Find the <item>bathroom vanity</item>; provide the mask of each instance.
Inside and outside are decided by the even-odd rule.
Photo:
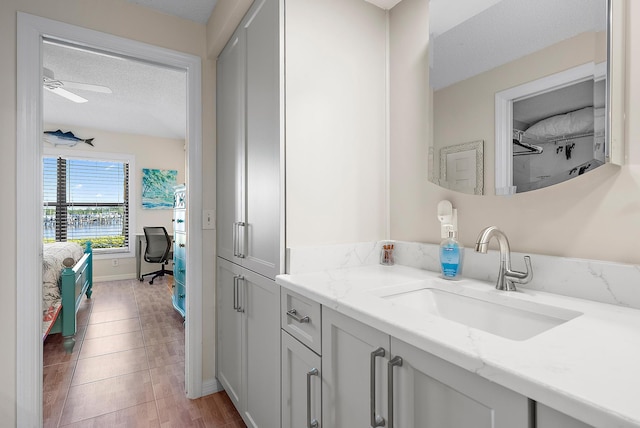
[[[434,272],[409,266],[368,264],[364,264],[297,273],[277,276],[277,283],[281,285],[283,321],[283,426],[373,426],[402,427],[433,426],[466,427],[640,427],[640,411],[636,399],[640,394],[640,310],[541,291],[523,286],[516,292],[496,291],[493,282],[470,279],[447,281]],[[291,395],[290,378],[300,373],[299,385],[305,385],[304,375],[313,371],[306,379],[307,389]],[[291,349],[314,358],[297,359]],[[290,310],[295,310],[295,317],[285,315]],[[371,248],[370,260],[378,250]],[[537,256],[531,256],[535,270]],[[411,259],[408,253],[399,258]]]

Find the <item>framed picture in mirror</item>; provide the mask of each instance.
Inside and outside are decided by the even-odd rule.
[[[484,193],[484,140],[475,141],[447,146],[440,149],[440,177],[439,184],[443,187],[464,193],[480,195]]]

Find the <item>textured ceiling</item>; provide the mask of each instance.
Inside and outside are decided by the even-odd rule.
[[[429,26],[429,31],[432,36],[441,34],[501,1],[502,0],[430,0],[429,5],[429,12],[430,16],[436,16],[437,20],[430,19]]]
[[[437,90],[514,60],[553,44],[588,31],[604,31],[606,27],[606,0],[502,0],[431,40],[431,62],[430,85]],[[437,23],[442,15],[430,13],[430,22]],[[448,0],[451,7],[461,0]]]
[[[126,0],[130,2],[152,8],[161,12],[191,20],[199,23],[206,24],[218,0]]]
[[[62,131],[73,130],[73,126],[93,128],[116,132],[184,139],[186,130],[186,72],[161,67],[143,62],[120,58],[45,42],[43,52],[43,66],[53,72],[55,79],[60,80],[107,86],[112,90],[111,94],[101,93],[78,89],[67,89],[89,101],[79,104],[45,90],[43,92],[44,112],[44,122],[69,126]]]

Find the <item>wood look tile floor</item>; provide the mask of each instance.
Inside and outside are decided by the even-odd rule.
[[[186,398],[184,392],[184,334],[183,319],[172,307],[170,293],[172,277],[157,278],[152,285],[133,280],[94,283],[92,299],[84,299],[78,314],[78,331],[73,354],[64,353],[60,334],[52,335],[44,342],[43,363],[43,427],[148,427],[175,428],[192,427],[234,428],[247,427],[224,391],[194,400]]]

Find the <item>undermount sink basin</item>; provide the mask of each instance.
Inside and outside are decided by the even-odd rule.
[[[491,293],[480,292],[473,296],[465,295],[434,288],[420,288],[420,289],[380,296],[387,300],[410,309],[421,311],[434,315],[506,338],[514,340],[525,340],[555,327],[581,315],[583,313],[528,301],[514,299],[494,298],[498,301],[491,301]]]

